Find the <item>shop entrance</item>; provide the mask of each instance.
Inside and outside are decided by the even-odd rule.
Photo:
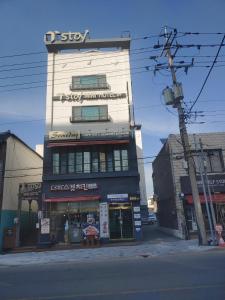
[[[55,203],[50,204],[49,211],[51,239],[59,243],[80,243],[83,239],[83,230],[84,226],[87,222],[87,218],[91,216],[94,221],[94,226],[99,224],[99,201],[86,201],[84,202],[77,202]]]
[[[110,239],[133,239],[133,225],[132,210],[130,205],[118,205],[114,204],[116,205],[110,205],[109,210],[109,221],[110,235]]]

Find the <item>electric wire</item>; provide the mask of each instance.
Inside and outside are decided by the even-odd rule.
[[[208,79],[215,64],[219,54],[222,46],[225,39],[225,33],[220,44],[214,60],[210,69],[206,77],[198,94],[196,98],[193,102],[193,103],[190,108],[189,110],[189,114],[190,113],[197,102],[205,86]]]

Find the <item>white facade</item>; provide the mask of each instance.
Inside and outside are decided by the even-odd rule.
[[[71,53],[48,53],[48,75],[46,117],[46,135],[50,131],[77,131],[86,134],[117,132],[129,132],[130,124],[132,120],[132,97],[130,71],[129,56],[129,50],[108,51],[78,51]],[[108,105],[109,122],[95,122],[94,127],[92,123],[78,123],[74,124],[69,121],[72,113],[72,106],[82,106],[97,105]],[[72,83],[72,76],[95,75],[106,74],[106,78],[109,89],[102,91],[96,90],[96,92],[92,91],[71,91],[70,87]],[[107,94],[105,99],[87,100],[79,100],[80,97],[87,95],[95,95],[97,94]],[[70,97],[73,95],[78,100],[53,101],[53,97],[59,97],[63,95]],[[125,97],[111,98],[109,94],[118,94],[125,93]],[[129,107],[131,111],[129,114]]]
[[[130,131],[130,127],[134,125],[134,118],[131,83],[129,56],[129,50],[127,49],[112,51],[76,51],[72,53],[61,52],[57,53],[48,53],[48,78],[46,108],[46,136],[50,131],[77,132],[88,136],[99,134],[106,135],[125,134]],[[109,122],[95,122],[94,124],[90,122],[73,123],[69,122],[72,115],[72,107],[77,106],[90,106],[93,105],[108,105]],[[70,87],[72,83],[72,76],[98,75],[99,74],[105,74],[109,89],[101,91],[71,91]],[[138,170],[140,174],[140,183],[141,205],[147,205],[147,201],[145,179],[144,167],[142,159],[143,155],[141,130],[135,130],[136,147],[138,160]],[[82,96],[95,97],[100,94],[106,95],[105,99],[88,99],[82,100]],[[114,98],[115,94],[123,94],[123,96]]]
[[[143,152],[142,139],[141,130],[140,129],[136,129],[135,132],[136,147],[138,162],[138,169],[140,176],[140,189],[141,201],[141,205],[146,205],[147,207],[147,196],[146,192],[145,173],[144,167]]]

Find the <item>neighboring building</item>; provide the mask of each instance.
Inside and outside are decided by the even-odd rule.
[[[189,178],[188,176],[181,143],[180,136],[171,134],[165,142],[162,148],[153,163],[153,175],[154,193],[157,198],[158,208],[158,218],[160,227],[166,231],[171,233],[181,238],[186,238],[197,231],[197,227],[191,190]],[[195,135],[196,142],[201,137],[204,155],[207,166],[208,181],[210,186],[215,214],[217,223],[221,223],[225,229],[225,170],[224,166],[225,156],[225,133],[222,132],[218,133],[204,133]],[[189,135],[189,139],[193,156],[195,162],[197,175],[197,181],[199,189],[200,199],[202,206],[203,215],[207,229],[209,229],[206,206],[203,194],[202,182],[200,178],[198,157],[199,153],[199,149],[196,150],[195,145],[194,135]]]
[[[155,212],[156,214],[157,210],[157,201],[154,196],[149,196],[147,201],[148,205],[148,211],[151,212]]]
[[[147,207],[143,166],[139,163],[142,157],[142,146],[140,126],[135,125],[133,109],[129,58],[130,44],[130,38],[98,39],[89,39],[87,31],[83,34],[79,33],[68,33],[50,32],[45,35],[45,42],[48,52],[48,78],[46,102],[46,131],[44,149],[43,199],[45,215],[50,221],[50,238],[60,242],[81,242],[87,232],[86,228],[92,223],[92,229],[97,235],[99,230],[101,240],[141,239],[141,206]]]
[[[38,144],[37,146],[36,144],[35,151],[42,157],[43,157],[44,147],[44,145],[42,144]]]
[[[9,132],[0,133],[0,252],[3,247],[3,237],[7,228],[11,234],[15,234],[16,223],[16,219],[18,216],[18,201],[19,185],[24,183],[33,182],[41,182],[42,176],[42,158],[32,149],[16,136],[8,131]],[[33,201],[29,203],[28,201],[22,201],[20,216],[21,216],[20,223],[20,235],[19,242],[26,242],[26,238],[31,238],[29,235],[34,224],[34,213],[37,212],[38,204]],[[31,227],[30,221],[33,222]]]

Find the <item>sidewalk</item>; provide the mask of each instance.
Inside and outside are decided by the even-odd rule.
[[[137,245],[109,247],[105,247],[82,249],[61,250],[40,252],[31,252],[0,255],[0,266],[19,266],[40,264],[47,264],[75,262],[83,262],[100,261],[125,258],[140,257],[156,257],[166,255],[195,252],[200,252],[215,248],[211,246],[198,246],[198,240],[179,240],[175,241],[163,241],[156,243],[147,242]]]

